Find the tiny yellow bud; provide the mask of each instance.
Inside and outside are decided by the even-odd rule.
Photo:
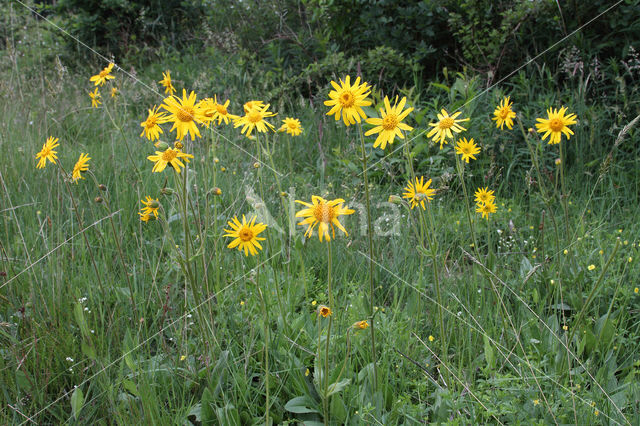
[[[363,321],[357,321],[351,326],[357,330],[365,329],[369,327],[369,323],[365,320],[361,320]]]
[[[213,161],[215,162],[213,163],[217,163],[215,164],[219,163],[219,158],[215,157],[214,157]]]
[[[258,168],[260,167],[260,163],[258,162],[254,162],[253,167],[257,169]]]
[[[566,249],[564,249],[563,252],[563,254],[567,255],[568,254],[568,250]]]
[[[592,264],[591,263],[588,267],[588,270],[591,271],[596,269],[596,266]]]
[[[182,150],[183,146],[183,144],[179,141],[175,141],[174,144],[174,148],[177,149]]]
[[[180,361],[184,361],[187,357],[186,355],[182,355],[180,358]]]
[[[316,299],[315,301],[314,299],[311,303],[313,307],[314,306],[315,307],[317,303]]]
[[[561,166],[562,160],[560,158],[556,158],[555,161],[555,165],[559,166],[560,164]]]
[[[219,187],[215,187],[212,189],[212,193],[217,196],[220,196],[222,193],[221,189]]]
[[[432,342],[436,339],[431,335],[429,335],[428,339],[431,343]]]
[[[310,372],[309,368],[307,368],[305,372],[305,376],[309,376]]]

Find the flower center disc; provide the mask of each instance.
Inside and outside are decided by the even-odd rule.
[[[247,117],[248,121],[252,123],[257,123],[261,121],[262,120],[262,116],[260,112],[254,111],[253,111],[249,113]]]
[[[222,115],[226,115],[227,113],[227,108],[222,105],[216,105],[217,111],[218,113]]]
[[[561,131],[561,130],[564,126],[564,125],[563,121],[557,118],[555,118],[549,121],[549,127],[555,132]]]
[[[398,121],[397,116],[394,114],[390,114],[392,115],[388,115],[383,119],[382,126],[385,130],[393,130],[397,127]]]
[[[177,157],[177,151],[175,151],[170,148],[169,147],[162,155],[162,160],[163,160],[169,163],[174,159]]]
[[[315,219],[319,222],[330,223],[335,217],[334,208],[328,205],[323,203],[324,204],[319,204],[314,207],[313,214]]]
[[[450,117],[445,117],[447,118],[444,118],[440,121],[439,126],[442,129],[447,129],[451,128],[454,124],[454,119]]]
[[[145,125],[147,129],[153,128],[156,124],[156,120],[157,120],[155,116],[154,116],[147,118]]]
[[[194,113],[194,109],[188,106],[183,106],[177,110],[176,115],[179,120],[183,122],[189,122],[193,121]]]
[[[343,107],[348,108],[353,106],[355,102],[355,96],[350,92],[346,91],[341,94],[339,100]]]
[[[106,70],[102,70],[101,72],[100,70],[99,76],[102,78],[107,77],[105,76],[109,75],[110,71]]]
[[[252,231],[248,228],[244,227],[246,228],[242,228],[238,233],[239,238],[243,241],[250,241],[253,237],[254,236]]]
[[[502,120],[506,119],[509,113],[509,109],[507,108],[503,108],[499,111],[498,115]]]

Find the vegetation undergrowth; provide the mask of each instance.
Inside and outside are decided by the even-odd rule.
[[[637,423],[639,388],[638,208],[637,68],[608,64],[601,79],[557,76],[538,63],[529,64],[503,84],[486,88],[474,73],[444,71],[431,85],[388,93],[354,75],[327,75],[325,84],[312,96],[279,96],[271,106],[237,56],[171,58],[140,69],[95,62],[83,69],[70,69],[32,44],[35,34],[23,33],[25,47],[7,49],[2,61],[0,85],[2,126],[0,130],[0,333],[1,417],[4,423],[56,423],[307,424],[528,423]]]

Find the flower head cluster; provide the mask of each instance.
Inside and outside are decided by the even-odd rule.
[[[342,199],[326,200],[319,196],[313,195],[311,204],[296,199],[296,202],[305,206],[306,208],[301,210],[296,213],[295,217],[303,217],[307,218],[297,224],[302,225],[307,225],[307,229],[305,233],[305,237],[311,237],[314,229],[318,225],[318,235],[321,242],[324,238],[328,241],[335,237],[335,227],[341,230],[345,235],[349,235],[339,220],[339,216],[353,214],[354,210],[347,208],[342,205],[346,201]],[[332,232],[330,236],[329,232],[330,228]]]
[[[297,136],[301,134],[304,130],[299,120],[294,118],[286,117],[283,121],[282,126],[277,130],[280,132],[285,132],[293,136]]]
[[[51,163],[56,164],[57,155],[57,151],[53,149],[60,145],[57,143],[59,139],[52,136],[50,136],[43,145],[41,151],[36,154],[35,158],[39,160],[36,168],[43,168],[46,166],[46,162],[48,159]]]
[[[96,108],[101,104],[100,97],[101,99],[101,95],[99,92],[97,86],[93,92],[89,92],[89,95],[91,99],[92,108]]]
[[[273,131],[275,127],[264,119],[278,115],[275,113],[268,111],[270,104],[262,105],[261,101],[249,101],[255,104],[247,110],[246,103],[245,106],[245,115],[233,119],[235,128],[242,126],[241,133],[249,137],[254,129],[258,132],[263,133],[267,132],[269,129]]]
[[[480,147],[476,145],[472,137],[468,142],[466,138],[462,138],[455,144],[455,150],[456,154],[460,154],[462,156],[462,160],[468,163],[470,159],[476,160],[475,156],[481,151]]]
[[[392,144],[396,136],[401,139],[404,139],[403,131],[411,131],[413,128],[402,122],[413,110],[412,106],[403,111],[406,101],[404,96],[398,105],[397,97],[392,108],[388,99],[385,95],[384,102],[384,108],[380,108],[380,118],[372,118],[366,119],[367,123],[376,126],[365,133],[365,137],[374,134],[379,134],[373,146],[375,148],[379,147],[384,150],[387,144]]]
[[[469,118],[459,119],[456,118],[461,114],[461,111],[456,112],[450,116],[446,110],[442,109],[440,113],[437,114],[438,122],[434,123],[429,123],[429,126],[434,127],[427,134],[427,138],[432,138],[433,142],[440,142],[440,149],[442,149],[444,143],[447,143],[447,139],[453,139],[453,132],[458,133],[466,130],[466,128],[462,127],[459,123],[470,120]]]
[[[367,119],[362,107],[371,105],[371,101],[367,100],[370,90],[370,86],[365,82],[360,85],[360,77],[357,77],[352,86],[350,82],[350,76],[347,76],[344,81],[340,79],[340,85],[334,81],[330,82],[334,89],[329,94],[330,99],[324,102],[325,106],[330,106],[331,108],[327,115],[334,115],[337,122],[342,118],[346,126],[361,122],[361,119]]]
[[[403,188],[407,191],[403,193],[403,198],[408,199],[411,205],[411,209],[419,205],[421,206],[423,210],[426,210],[425,201],[430,202],[435,194],[436,191],[430,187],[432,180],[431,178],[425,183],[422,175],[420,178],[415,177],[415,182],[409,182],[407,187]]]
[[[114,63],[108,63],[110,64],[106,67],[96,75],[90,77],[90,81],[94,83],[95,86],[101,86],[105,84],[108,80],[116,78],[110,74],[114,66]]]
[[[78,183],[78,179],[85,179],[80,172],[87,172],[89,167],[88,162],[91,158],[86,153],[81,153],[79,158],[74,167],[72,173],[72,178],[73,182]]]
[[[167,148],[165,151],[156,151],[155,154],[147,157],[151,161],[155,163],[152,172],[162,172],[169,164],[177,173],[181,173],[181,167],[184,168],[185,166],[180,159],[184,159],[188,163],[190,158],[193,158],[193,155],[185,153],[178,149]]]
[[[563,133],[568,139],[575,133],[567,126],[576,124],[577,120],[576,114],[571,114],[565,115],[567,108],[562,106],[560,110],[549,108],[547,111],[548,119],[537,118],[538,123],[535,125],[538,133],[545,133],[541,136],[543,141],[550,136],[548,144],[556,144],[560,143]]]
[[[495,198],[494,191],[488,189],[488,187],[483,188],[479,188],[474,194],[476,203],[476,212],[481,213],[482,217],[488,219],[490,214],[497,212],[497,207],[495,203]]]
[[[158,82],[159,83],[165,88],[165,94],[173,95],[173,94],[176,90],[172,83],[171,75],[169,70],[168,70],[164,72],[163,73],[163,79]]]
[[[505,97],[496,108],[494,111],[494,116],[491,120],[496,121],[496,127],[502,129],[505,124],[510,131],[513,126],[513,120],[516,116],[516,114],[511,107],[513,103],[510,101],[510,97]]]
[[[140,136],[141,137],[145,136],[148,140],[153,141],[158,139],[163,132],[162,128],[159,125],[168,121],[166,114],[158,111],[159,107],[155,106],[153,108],[148,110],[148,116],[146,120],[140,123],[140,126],[144,128]]]
[[[266,239],[262,237],[257,236],[266,229],[268,225],[261,223],[256,223],[257,216],[253,216],[247,223],[245,216],[243,214],[241,223],[235,215],[232,220],[227,222],[231,229],[225,229],[224,237],[228,237],[235,238],[226,246],[231,249],[236,248],[240,251],[244,251],[245,256],[257,254],[257,249],[262,250],[262,245],[258,242]]]
[[[144,207],[142,207],[139,213],[140,221],[147,222],[151,219],[158,219],[158,211],[160,207],[159,200],[157,199],[153,199],[149,196],[146,196],[145,200],[140,200]]]

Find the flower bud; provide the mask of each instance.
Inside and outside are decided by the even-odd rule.
[[[101,184],[98,186],[101,191],[106,191],[107,189],[106,185],[102,184]]]
[[[396,195],[390,195],[388,201],[389,203],[398,204],[402,203],[402,199],[400,196]]]
[[[212,189],[212,193],[217,196],[223,195],[222,194],[222,192],[220,188],[219,187],[215,187]]]
[[[182,150],[183,146],[183,144],[179,141],[175,141],[174,144],[174,148],[177,149]]]
[[[361,330],[365,329],[369,327],[369,324],[367,320],[361,320],[363,321],[358,321],[353,324],[352,327],[357,330]]]
[[[174,194],[175,192],[176,191],[171,188],[167,187],[165,187],[161,189],[161,193],[166,196],[169,196]]]
[[[331,310],[328,306],[324,305],[320,305],[317,310],[318,314],[319,315],[325,318],[332,315],[332,311]]]
[[[257,169],[260,167],[260,163],[258,162],[254,162],[253,167]]]
[[[99,196],[98,196],[94,198],[94,202],[99,204],[103,202],[103,198]]]
[[[168,149],[169,147],[169,146],[166,142],[160,141],[158,141],[153,145],[161,151],[164,151]]]

